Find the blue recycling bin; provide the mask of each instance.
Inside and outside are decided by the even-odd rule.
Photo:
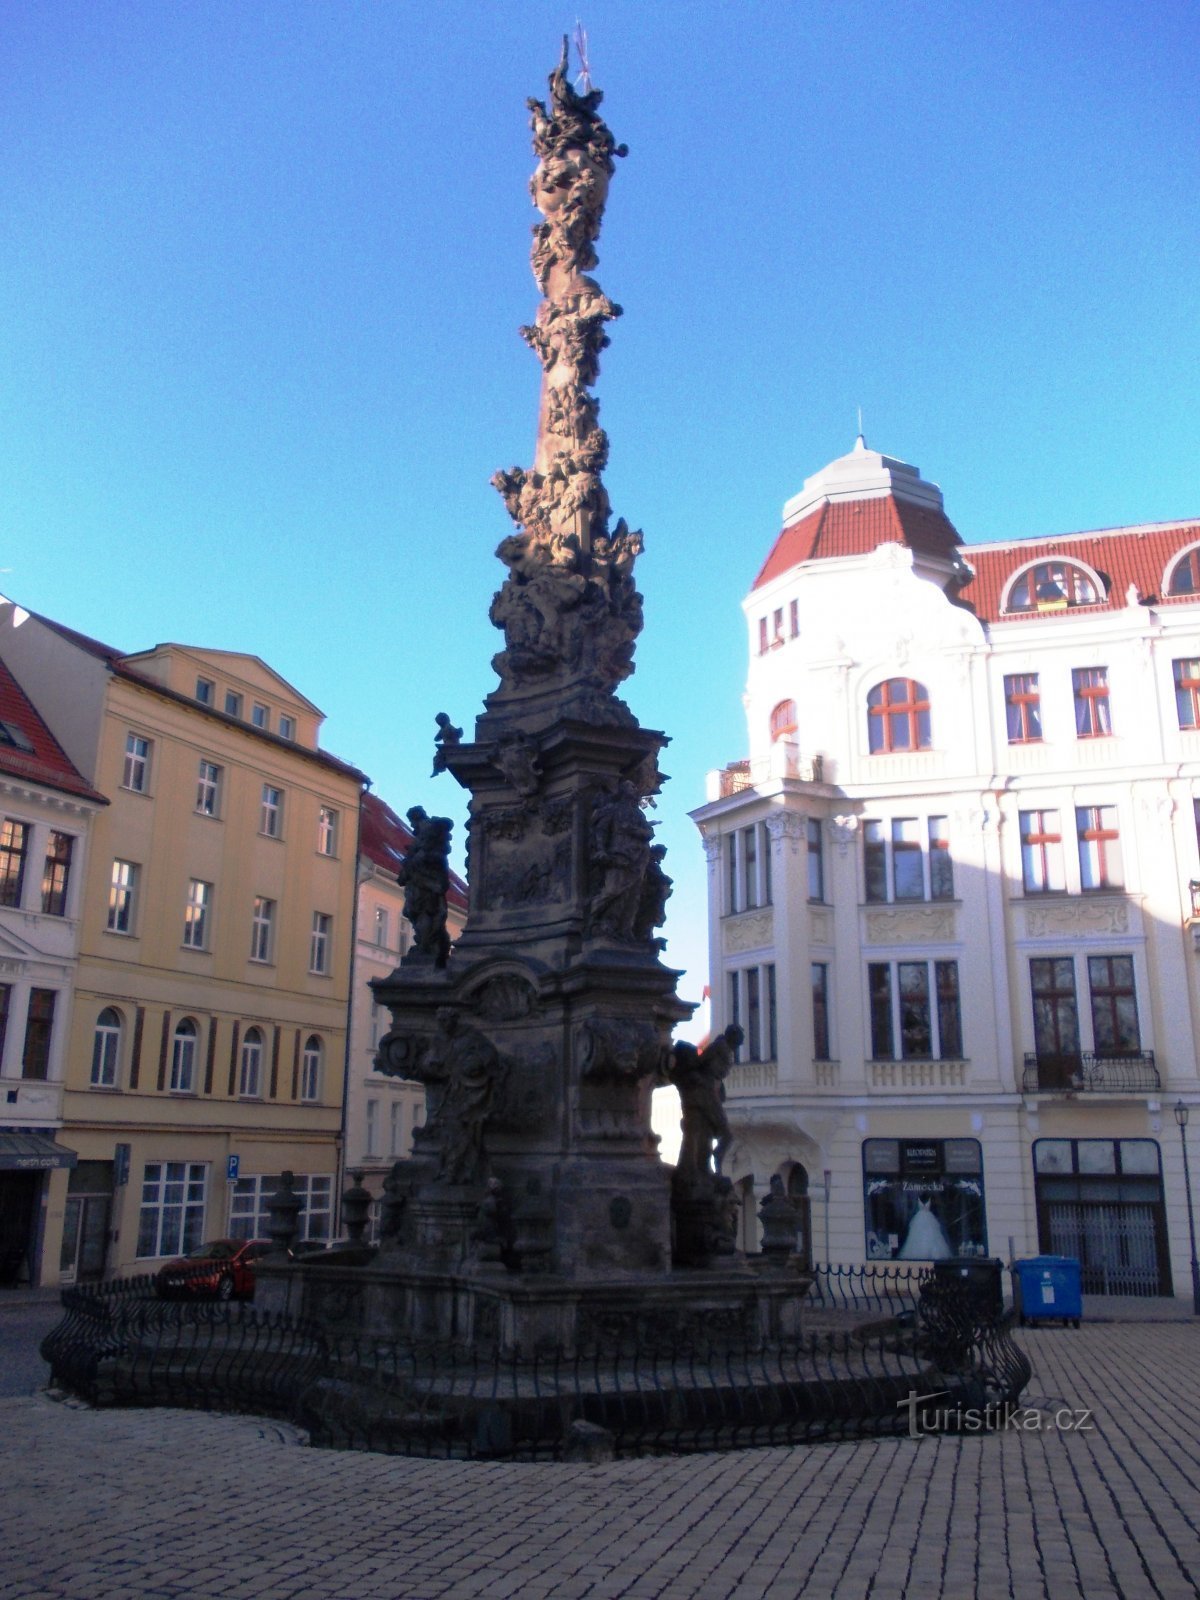
[[[1081,1263],[1073,1257],[1045,1255],[1013,1262],[1013,1290],[1014,1308],[1018,1313],[1021,1326],[1058,1319],[1065,1325],[1072,1323],[1079,1328],[1082,1312]]]

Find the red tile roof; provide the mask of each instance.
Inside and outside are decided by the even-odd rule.
[[[1099,575],[1107,591],[1096,605],[1071,608],[1073,613],[1115,611],[1126,607],[1129,585],[1136,585],[1140,599],[1169,606],[1196,601],[1197,595],[1163,597],[1164,574],[1172,557],[1189,545],[1200,543],[1200,521],[1188,521],[1010,541],[1002,544],[968,545],[962,553],[977,575],[962,591],[959,601],[985,622],[1026,621],[1039,616],[1062,616],[1062,612],[1000,614],[1001,599],[1014,573],[1040,558],[1076,559]]]
[[[882,543],[902,543],[921,553],[947,557],[963,542],[944,512],[887,494],[870,497],[826,501],[805,517],[783,528],[751,588],[756,589],[807,560],[868,554]]]
[[[382,869],[395,875],[413,841],[412,831],[380,797],[370,792],[363,794],[360,839],[360,852]],[[459,876],[452,871],[448,904],[465,915],[468,903],[467,886]]]
[[[105,804],[105,798],[89,786],[70,761],[5,663],[0,659],[0,774]]]

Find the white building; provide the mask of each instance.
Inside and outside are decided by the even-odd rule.
[[[760,1192],[777,1171],[809,1205],[813,1256],[845,1261],[1048,1251],[1081,1257],[1086,1290],[1164,1293],[1188,1288],[1190,1250],[1176,1103],[1198,1104],[1200,853],[1200,522],[1176,523],[964,547],[944,512],[940,491],[910,466],[867,449],[862,439],[784,506],[784,527],[744,602],[748,633],[748,758],[711,775],[707,804],[694,813],[708,853],[714,1030],[737,1020],[748,1035],[727,1087],[735,1142],[729,1175]]]

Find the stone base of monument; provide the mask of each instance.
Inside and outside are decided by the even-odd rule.
[[[662,1344],[677,1348],[724,1337],[743,1345],[796,1340],[802,1334],[802,1308],[811,1280],[796,1257],[779,1265],[756,1258],[732,1258],[709,1267],[650,1274],[622,1273],[582,1280],[545,1273],[513,1273],[497,1262],[443,1272],[378,1258],[364,1265],[326,1259],[316,1263],[263,1263],[257,1275],[256,1307],[309,1320],[334,1335],[418,1342],[460,1343],[481,1350],[512,1352],[649,1349]]]

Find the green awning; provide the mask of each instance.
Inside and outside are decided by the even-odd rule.
[[[3,1131],[0,1135],[0,1170],[36,1171],[74,1167],[78,1161],[77,1153],[56,1143],[52,1137],[39,1133]]]

